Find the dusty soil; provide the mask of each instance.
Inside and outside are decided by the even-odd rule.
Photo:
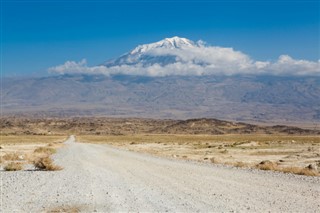
[[[140,153],[132,152],[102,144],[76,143],[72,136],[55,156],[56,163],[64,167],[64,170],[53,172],[35,171],[1,172],[1,212],[21,211],[26,212],[39,212],[63,210],[81,211],[85,212],[128,211],[194,212],[199,211],[206,212],[210,211],[215,212],[239,211],[252,212],[317,212],[319,208],[320,177],[310,177],[256,170],[234,168],[210,164],[162,158]]]
[[[310,166],[314,168],[312,174],[319,174],[320,164],[320,136],[298,136],[276,135],[265,135],[253,134],[251,135],[220,135],[216,136],[204,135],[142,135],[120,136],[105,136],[81,135],[77,138],[82,142],[97,143],[104,143],[119,147],[133,151],[148,153],[155,155],[181,159],[187,159],[204,162],[210,162],[229,165],[254,168],[264,161],[271,161],[279,170],[283,168],[287,172],[300,173],[296,170]]]
[[[42,136],[36,135],[38,136],[22,135],[0,135],[0,166],[4,166],[13,161],[16,161],[22,164],[26,164],[36,156],[37,154],[34,153],[34,150],[41,147],[46,147],[56,149],[62,146],[64,141],[68,138],[65,136]],[[9,155],[17,156],[13,159],[5,159]]]

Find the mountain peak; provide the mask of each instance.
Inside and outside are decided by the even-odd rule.
[[[183,48],[195,46],[195,44],[194,42],[190,40],[185,38],[181,38],[177,36],[175,36],[171,38],[166,38],[160,41],[153,43],[146,44],[142,45],[140,45],[130,52],[132,54],[139,53],[143,53],[153,49],[161,48],[170,49],[174,49],[176,48],[181,49]]]
[[[126,65],[130,65],[141,64],[145,66],[156,64],[162,65],[163,66],[169,64],[175,63],[178,59],[173,50],[184,50],[199,46],[199,44],[192,41],[188,39],[175,36],[170,38],[166,38],[157,42],[146,44],[140,45],[131,51],[114,60],[108,61],[103,64],[108,67]],[[167,53],[156,55],[155,52],[165,52]]]
[[[175,36],[171,38],[166,38],[163,40],[162,41],[168,42],[173,46],[177,48],[177,47],[190,46],[194,46],[194,42],[190,40],[185,38],[181,38],[177,36]]]

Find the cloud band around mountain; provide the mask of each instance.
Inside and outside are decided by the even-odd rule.
[[[98,74],[111,75],[120,74],[146,76],[161,76],[180,75],[184,76],[197,75],[233,75],[244,74],[263,75],[261,74],[272,75],[299,76],[320,76],[320,61],[296,60],[287,55],[281,55],[276,62],[264,61],[256,61],[252,59],[247,55],[239,51],[236,51],[232,48],[227,48],[211,46],[206,46],[201,42],[194,45],[181,48],[159,48],[149,49],[142,54],[147,54],[149,58],[164,57],[174,57],[174,62],[163,65],[160,63],[149,64],[144,61],[139,61],[142,55],[130,55],[126,58],[127,62],[136,62],[131,64],[122,64],[110,66],[96,66],[88,67],[85,59],[79,62],[68,61],[61,65],[49,68],[48,70],[50,73],[65,74]]]

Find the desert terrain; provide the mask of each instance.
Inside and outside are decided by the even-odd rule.
[[[209,164],[192,161],[178,161],[173,159],[161,158],[146,154],[133,152],[103,144],[80,143],[75,141],[75,137],[71,136],[54,156],[55,162],[64,168],[58,171],[42,171],[36,170],[12,172],[1,172],[2,178],[2,212],[14,211],[21,212],[29,211],[36,212],[85,212],[156,211],[185,212],[204,211],[208,210],[222,212],[227,211],[231,212],[240,211],[250,212],[273,211],[281,211],[316,212],[320,207],[317,201],[319,197],[319,178],[262,171],[223,166],[216,164]]]
[[[273,170],[291,173],[307,175],[320,175],[316,168],[320,167],[320,143],[319,136],[296,136],[274,135],[261,135],[257,134],[249,135],[232,135],[220,135],[216,136],[208,135],[145,135],[123,136],[94,136],[82,135],[78,137],[79,142],[108,144],[132,151],[142,152],[165,157],[189,160],[234,166],[236,167],[255,168],[266,170]]]
[[[1,208],[3,212],[13,211],[56,212],[154,211],[205,211],[209,209],[215,211],[245,211],[249,212],[266,211],[285,211],[316,212],[319,207],[318,201],[320,190],[319,186],[320,148],[320,130],[286,126],[265,126],[210,119],[167,120],[128,118],[129,119],[96,117],[62,118],[43,118],[7,117],[1,119],[1,177],[2,181]]]

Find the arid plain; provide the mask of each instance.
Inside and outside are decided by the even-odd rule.
[[[317,201],[319,197],[319,176],[320,148],[319,130],[285,126],[265,126],[210,119],[170,120],[90,117],[68,118],[45,118],[7,117],[1,119],[1,211],[6,212],[16,211],[21,212],[113,212],[126,211],[135,212],[144,211],[149,212],[160,211],[181,212],[208,211],[225,212],[242,211],[246,212],[281,211],[315,212],[320,207]]]
[[[66,119],[56,118],[40,118],[36,119],[7,117],[1,120],[2,125],[1,146],[2,165],[9,163],[10,159],[9,155],[15,155],[13,159],[28,164],[33,157],[35,149],[42,147],[59,148],[70,134],[76,135],[77,142],[86,143],[107,144],[132,151],[148,153],[154,155],[170,158],[197,161],[207,163],[221,164],[230,166],[268,170],[305,175],[319,176],[320,162],[320,143],[319,130],[285,126],[266,126],[232,122],[210,119],[170,120],[138,119],[134,118],[128,119],[104,118],[70,118]]]

